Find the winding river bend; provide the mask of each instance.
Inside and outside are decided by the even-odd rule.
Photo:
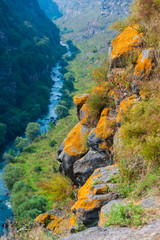
[[[48,131],[49,127],[49,122],[51,121],[55,121],[57,120],[57,116],[55,112],[55,107],[59,104],[61,97],[61,90],[63,86],[63,76],[60,71],[61,67],[60,65],[60,61],[58,61],[55,67],[52,68],[51,73],[51,78],[53,82],[53,85],[51,89],[50,98],[50,102],[48,107],[48,111],[47,115],[42,118],[44,119],[38,119],[37,121],[40,125],[41,132],[42,134]],[[1,159],[0,164],[0,236],[3,235],[4,231],[4,225],[6,221],[6,220],[11,218],[13,214],[12,212],[10,203],[9,198],[9,192],[5,185],[3,180],[2,177],[3,169],[5,165]],[[61,42],[61,45],[66,47],[68,56],[72,56],[68,45]],[[7,146],[6,145],[6,150],[11,147]]]

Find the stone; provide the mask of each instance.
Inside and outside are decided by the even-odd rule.
[[[82,186],[91,175],[94,171],[96,169],[101,167],[105,167],[106,165],[110,165],[111,163],[110,155],[107,155],[106,152],[103,152],[99,153],[99,152],[92,149],[90,149],[88,153],[81,159],[75,162],[73,166],[73,170],[76,180],[77,184],[80,186]]]
[[[134,79],[136,79],[140,80],[148,78],[154,65],[153,61],[154,59],[154,53],[152,48],[147,49],[143,50],[139,56],[138,61],[137,59],[137,63],[135,67],[134,75]]]
[[[128,27],[122,32],[122,33],[115,37],[115,38],[112,42],[111,61],[111,67],[120,67],[122,58],[133,51],[138,49],[142,44],[142,38],[143,34],[138,32],[138,25],[133,25]]]
[[[35,223],[38,224],[46,225],[48,219],[49,221],[51,216],[49,213],[43,213],[45,214],[41,214],[38,216],[37,217],[35,220]]]
[[[82,107],[86,102],[88,98],[90,95],[91,94],[80,94],[75,96],[74,96],[73,100],[75,105],[76,105],[77,111],[77,115],[79,120],[83,119],[82,118],[80,115],[80,111]]]
[[[114,118],[110,120],[108,115],[110,110],[109,108],[105,108],[102,112],[98,123],[96,127],[91,132],[88,137],[87,144],[90,147],[100,152],[103,151],[109,152],[108,150],[113,144],[113,142],[114,130],[112,126],[115,121],[115,119]]]
[[[118,198],[118,194],[111,190],[113,190],[107,185],[111,183],[110,182],[111,177],[118,173],[118,168],[114,165],[97,169],[94,172],[84,185],[81,187],[78,193],[78,200],[72,208],[73,213],[74,212],[78,219],[80,219],[85,225],[89,226],[93,224],[94,223],[96,224],[99,218],[99,212],[102,206],[109,202],[110,201]]]
[[[87,153],[88,149],[86,148],[85,141],[86,135],[87,137],[90,131],[90,130],[88,127],[84,125],[80,122],[74,127],[68,135],[66,139],[65,139],[58,152],[58,159],[61,164],[60,165],[60,172],[61,172],[72,179],[73,182],[75,179],[73,173],[73,165],[75,161],[81,158]]]
[[[74,234],[68,236],[60,239],[61,240],[159,240],[160,238],[160,219],[158,219],[154,221],[141,227],[134,229],[133,229],[126,227],[114,227],[110,226],[106,228],[96,227],[87,229],[87,230]]]

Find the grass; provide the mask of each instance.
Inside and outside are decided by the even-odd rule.
[[[141,206],[134,205],[133,203],[129,203],[125,205],[120,204],[116,205],[114,203],[110,211],[110,212],[105,214],[105,227],[112,225],[117,226],[126,227],[126,226],[130,227],[135,226],[137,227],[144,224],[145,223],[147,219]]]

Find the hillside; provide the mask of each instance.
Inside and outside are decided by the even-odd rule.
[[[6,139],[7,141],[24,132],[27,122],[35,120],[42,114],[46,112],[47,108],[51,85],[52,85],[50,77],[50,69],[60,57],[63,52],[63,49],[60,45],[59,29],[48,19],[40,8],[36,0],[24,1],[5,0],[0,0],[0,6],[1,10],[0,19],[0,44],[1,42],[0,51],[1,54],[0,59],[0,70],[1,74],[0,79],[1,88],[0,93],[0,130],[1,132],[0,145],[4,144]]]
[[[60,12],[57,4],[51,0],[38,0],[39,4],[41,9],[44,10],[45,14],[52,20],[52,19],[56,19],[62,17],[62,13]]]

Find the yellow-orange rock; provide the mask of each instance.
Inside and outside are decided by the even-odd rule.
[[[81,94],[74,96],[73,100],[75,105],[79,108],[81,108],[83,105],[87,100],[89,96],[89,94]]]
[[[126,99],[122,100],[119,107],[118,114],[116,120],[116,122],[121,122],[123,118],[124,114],[126,114],[127,111],[132,104],[136,101],[137,101],[136,96],[137,95],[132,95],[132,96]]]
[[[41,214],[38,216],[37,217],[35,220],[35,223],[37,223],[41,224],[46,225],[47,220],[50,220],[50,216],[52,216],[48,213],[43,213],[45,214]]]
[[[138,79],[142,80],[140,79],[146,78],[148,77],[153,67],[154,66],[153,61],[151,54],[152,53],[152,49],[145,49],[140,55],[137,61],[137,65],[135,67],[134,78]]]
[[[94,172],[84,185],[81,187],[78,193],[78,200],[72,208],[72,211],[76,214],[77,218],[81,220],[84,224],[89,225],[95,221],[97,221],[99,216],[98,213],[100,209],[103,205],[107,203],[111,200],[116,198],[117,196],[114,192],[110,192],[110,188],[106,185],[110,182],[111,176],[112,176],[118,173],[118,170],[116,166],[108,166],[110,167],[105,167],[97,169]]]
[[[112,45],[111,60],[113,66],[116,62],[118,60],[126,55],[132,51],[132,50],[137,49],[137,47],[141,46],[142,42],[142,33],[139,33],[138,30],[138,25],[134,25],[127,27],[122,33],[115,37],[116,38],[112,41]]]

